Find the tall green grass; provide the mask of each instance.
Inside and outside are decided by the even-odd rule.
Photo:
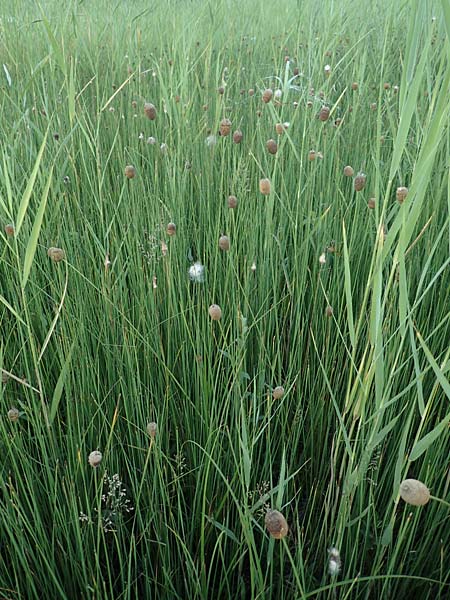
[[[260,598],[447,598],[450,594],[448,505],[433,499],[424,507],[410,507],[399,498],[399,483],[408,476],[426,483],[434,497],[448,502],[450,481],[450,274],[449,97],[450,79],[450,14],[447,3],[416,0],[372,2],[196,2],[28,2],[0,0],[0,219],[1,223],[0,362],[5,381],[0,388],[0,597],[9,599]],[[263,527],[267,508],[280,509],[289,524],[289,535],[278,542]],[[241,145],[217,135],[220,122],[226,115],[244,135]],[[346,164],[367,175],[366,188],[358,193],[342,171]],[[197,260],[205,266],[205,282],[191,282],[187,270]],[[339,574],[329,575],[329,548],[338,548],[342,562]],[[260,93],[267,87],[283,91],[280,103],[263,104]],[[158,119],[149,122],[142,111],[145,100],[156,104]],[[56,264],[46,255],[49,247],[63,248],[66,259]],[[207,309],[214,302],[222,308],[222,320],[211,322]],[[87,456],[96,449],[104,455],[99,468],[90,467]],[[217,242],[222,233],[230,237],[230,252],[221,252]],[[332,109],[326,124],[315,117],[324,103]],[[271,179],[271,195],[260,195],[259,179]],[[265,145],[271,137],[279,142],[276,156],[268,154]],[[410,188],[402,206],[396,201],[397,186]],[[138,175],[129,181],[124,175],[125,165],[134,165]],[[239,198],[236,210],[226,206],[230,193]],[[21,410],[18,422],[7,417],[12,406]],[[275,124],[289,122],[284,134],[277,137]],[[176,236],[165,233],[168,222],[177,223]],[[155,438],[147,433],[148,422],[158,423]],[[273,388],[284,386],[283,398],[273,399]],[[3,231],[7,223],[15,225],[14,237]],[[312,148],[323,157],[308,161]]]

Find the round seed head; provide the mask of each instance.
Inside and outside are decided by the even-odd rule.
[[[224,251],[228,251],[230,248],[230,241],[228,236],[224,235],[222,235],[219,239],[218,245],[219,243],[219,248]]]
[[[223,86],[220,86],[217,91],[218,91],[219,95],[223,95],[225,90]]]
[[[216,304],[212,304],[209,308],[208,311],[210,316],[213,321],[219,321],[222,315],[222,311],[220,307]]]
[[[308,156],[309,161],[313,161],[317,159],[318,153],[314,150],[310,150]]]
[[[228,197],[227,204],[228,202],[228,207],[232,209],[236,208],[238,203],[236,196],[231,195]]]
[[[273,155],[275,155],[277,152],[278,148],[277,144],[274,139],[269,139],[266,144],[266,147],[269,153]]]
[[[243,134],[241,130],[236,130],[233,134],[233,141],[235,144],[239,144],[242,140],[243,138]]]
[[[12,422],[17,422],[19,418],[20,414],[18,409],[14,407],[10,409],[9,408],[7,415],[8,415],[8,419]]]
[[[285,392],[284,387],[280,386],[278,386],[273,389],[272,395],[275,400],[282,398]]]
[[[157,431],[157,424],[154,422],[149,422],[147,425],[147,432],[151,438],[155,438]]]
[[[10,224],[5,225],[5,231],[6,235],[10,237],[14,236],[15,232],[15,228],[13,224],[10,223]]]
[[[352,90],[354,91],[358,90],[358,84],[357,82],[353,82],[351,86]]]
[[[270,195],[271,189],[271,185],[270,180],[266,178],[262,178],[259,183],[259,187],[260,191],[263,195]]]
[[[284,132],[284,128],[282,123],[277,123],[275,127],[277,135],[282,135]]]
[[[267,103],[271,101],[273,95],[273,91],[270,89],[265,89],[262,95],[262,99],[264,103]]]
[[[333,315],[333,310],[332,306],[328,305],[325,310],[325,315],[328,317],[332,317]]]
[[[284,538],[287,534],[289,530],[288,525],[284,516],[277,510],[271,509],[266,512],[265,518],[265,525],[271,536],[276,539],[280,539]]]
[[[366,184],[366,176],[364,173],[360,172],[361,173],[358,173],[354,180],[354,190],[357,192],[363,190]]]
[[[397,200],[401,205],[407,196],[408,192],[409,191],[407,187],[398,187],[396,191],[396,196]]]
[[[307,108],[312,108],[313,106],[313,102],[310,100],[306,102],[308,103],[306,104]]]
[[[151,103],[146,102],[144,105],[144,112],[148,119],[153,120],[155,120],[157,115],[156,107]]]
[[[59,262],[63,260],[65,257],[65,253],[62,249],[54,247],[50,247],[47,252],[48,256],[51,260],[55,262]]]
[[[135,177],[136,175],[136,171],[135,167],[131,165],[127,165],[124,172],[126,177],[129,179],[131,179]]]
[[[390,83],[386,82],[385,82],[383,86],[384,90],[389,90],[390,88]]]
[[[348,165],[346,166],[345,166],[343,171],[345,176],[349,177],[353,177],[354,173],[354,169],[349,165]]]
[[[396,95],[397,94],[399,90],[399,86],[398,85],[394,85],[393,87],[393,91]]]
[[[231,119],[225,118],[220,122],[219,131],[221,136],[228,136],[230,133],[232,124],[230,120]]]
[[[330,108],[327,106],[323,106],[319,113],[319,120],[323,122],[327,121],[329,117],[330,113]]]
[[[176,227],[175,223],[171,222],[167,224],[167,234],[170,236],[174,236],[176,233]]]
[[[299,74],[299,68],[297,67],[296,66],[293,70],[293,72],[294,76],[298,76]]]
[[[370,108],[372,111],[376,111],[377,109],[377,103],[373,102],[375,103],[371,103]]]
[[[376,199],[373,197],[368,200],[368,208],[371,209],[375,209],[376,203]]]
[[[101,452],[97,450],[96,450],[94,451],[93,451],[89,454],[88,461],[91,467],[95,468],[99,466],[101,462],[103,457]]]
[[[405,479],[400,485],[400,496],[405,502],[414,506],[422,506],[428,503],[430,499],[430,493],[428,488],[421,482],[417,480],[413,479]]]
[[[255,92],[256,91],[252,88],[251,87],[248,91],[248,95],[251,96],[253,96]]]

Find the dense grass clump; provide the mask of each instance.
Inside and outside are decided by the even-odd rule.
[[[0,147],[0,369],[0,598],[14,599],[54,598],[94,600],[248,598],[403,598],[449,598],[450,488],[450,135],[450,10],[447,0],[365,1],[189,2],[99,1],[0,1],[1,94]]]

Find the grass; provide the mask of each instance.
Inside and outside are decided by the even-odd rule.
[[[0,99],[0,278],[0,363],[4,381],[0,388],[0,597],[5,599],[262,598],[413,598],[442,600],[450,595],[449,546],[450,199],[449,168],[450,13],[446,1],[312,2],[156,2],[28,2],[0,1],[1,94]],[[431,501],[421,508],[405,504],[398,494],[401,480],[417,478],[431,490]],[[281,511],[290,533],[279,541],[270,536],[263,521],[269,508]],[[347,164],[367,176],[361,192],[342,171]],[[204,282],[191,281],[187,271],[198,260],[205,268]],[[100,465],[93,469],[87,459],[94,449],[103,453]],[[230,136],[217,135],[222,118],[232,121]],[[207,313],[211,304],[219,304],[223,315],[215,322]],[[265,88],[282,91],[266,104],[261,99]],[[65,259],[55,263],[47,249],[62,248]],[[143,103],[154,103],[158,117],[148,120]],[[400,185],[410,190],[402,205],[395,198]],[[259,181],[270,179],[270,195],[260,194]],[[230,251],[219,249],[219,236],[229,236]],[[323,105],[331,109],[327,122],[316,118]],[[269,138],[278,144],[276,155],[266,151]],[[125,178],[125,166],[135,166],[136,177]],[[232,133],[242,129],[242,143],[233,144]],[[328,572],[337,551],[339,572]],[[236,209],[227,207],[230,194],[239,199]],[[278,385],[285,389],[280,398],[271,394]],[[167,234],[168,223],[176,224],[176,235]],[[276,123],[289,123],[279,136]]]

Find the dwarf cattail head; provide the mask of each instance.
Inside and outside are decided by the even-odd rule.
[[[390,87],[390,83],[386,82],[383,85],[384,90],[389,90],[391,86]]]
[[[306,104],[307,109],[308,108],[312,108],[313,106],[313,102],[310,100],[308,100]]]
[[[103,457],[101,452],[97,450],[96,450],[94,451],[93,451],[89,454],[88,461],[91,467],[95,468],[99,466],[101,462]]]
[[[253,96],[255,92],[256,91],[252,88],[251,87],[248,91],[248,95],[251,96]]]
[[[230,240],[228,236],[225,235],[221,235],[223,236],[220,236],[218,244],[220,249],[224,251],[228,251],[230,248]]]
[[[216,304],[211,304],[208,310],[210,316],[213,321],[219,321],[222,315],[222,311],[220,307]]]
[[[405,502],[414,506],[422,506],[428,503],[430,499],[430,492],[428,488],[421,482],[415,479],[407,479],[401,482],[399,491],[401,497]]]
[[[19,410],[15,407],[11,407],[13,408],[9,409],[7,414],[8,418],[11,422],[17,422],[19,418],[20,414]]]
[[[228,207],[232,209],[236,208],[238,203],[236,196],[232,195],[230,195],[227,200]]]
[[[396,196],[397,200],[401,205],[407,196],[409,191],[407,187],[398,187],[396,191]]]
[[[357,82],[353,82],[351,85],[352,90],[354,91],[358,90],[358,86],[359,87]]]
[[[221,136],[228,136],[230,133],[232,124],[230,119],[226,118],[225,118],[220,122],[219,131]]]
[[[282,123],[277,123],[275,127],[277,135],[282,135],[284,132],[284,128]]]
[[[376,203],[376,199],[373,197],[369,199],[367,204],[369,209],[375,209]]]
[[[277,154],[278,146],[274,139],[269,139],[266,144],[266,147],[269,153],[273,155]]]
[[[167,234],[170,236],[174,236],[176,233],[176,227],[175,223],[171,222],[167,224]]]
[[[260,191],[263,195],[270,195],[271,191],[271,184],[270,180],[266,178],[262,178],[259,183],[259,187]]]
[[[131,165],[127,165],[125,168],[124,172],[126,177],[129,179],[131,179],[135,177],[136,175],[136,171],[135,167]]]
[[[310,150],[308,156],[309,161],[314,161],[318,157],[318,153],[314,150]]]
[[[219,95],[223,95],[225,91],[225,88],[223,86],[219,86],[217,92],[218,90]]]
[[[6,235],[10,237],[14,236],[15,232],[15,228],[13,224],[11,223],[6,225],[5,226],[5,231]]]
[[[365,188],[366,182],[366,176],[363,172],[359,172],[355,178],[354,181],[354,189],[356,192],[360,191]]]
[[[241,130],[236,130],[233,134],[233,141],[235,144],[239,144],[242,140],[243,138],[243,134]]]
[[[332,317],[333,315],[333,309],[331,305],[328,305],[325,310],[325,315],[328,317]]]
[[[288,525],[285,518],[282,513],[277,510],[273,509],[269,509],[265,516],[265,525],[271,536],[276,539],[282,539],[287,535],[289,530]]]
[[[272,392],[272,395],[275,400],[282,398],[285,392],[284,387],[280,386],[278,386],[274,388]]]
[[[262,95],[262,99],[264,103],[267,103],[271,101],[273,94],[273,93],[272,89],[268,89],[270,88],[266,89],[265,89]]]
[[[63,260],[65,257],[65,253],[62,249],[54,247],[50,247],[47,252],[48,256],[51,260],[55,262],[59,262]]]
[[[144,112],[148,119],[153,120],[157,119],[156,118],[157,114],[156,108],[152,103],[146,102],[144,105]]]
[[[323,106],[320,111],[319,114],[319,120],[323,122],[327,121],[330,115],[330,108],[327,106]]]
[[[349,165],[348,165],[346,166],[345,166],[343,171],[345,176],[349,177],[353,177],[354,173],[354,169]]]
[[[147,425],[147,432],[151,438],[155,438],[157,431],[157,424],[154,422],[149,422]]]

